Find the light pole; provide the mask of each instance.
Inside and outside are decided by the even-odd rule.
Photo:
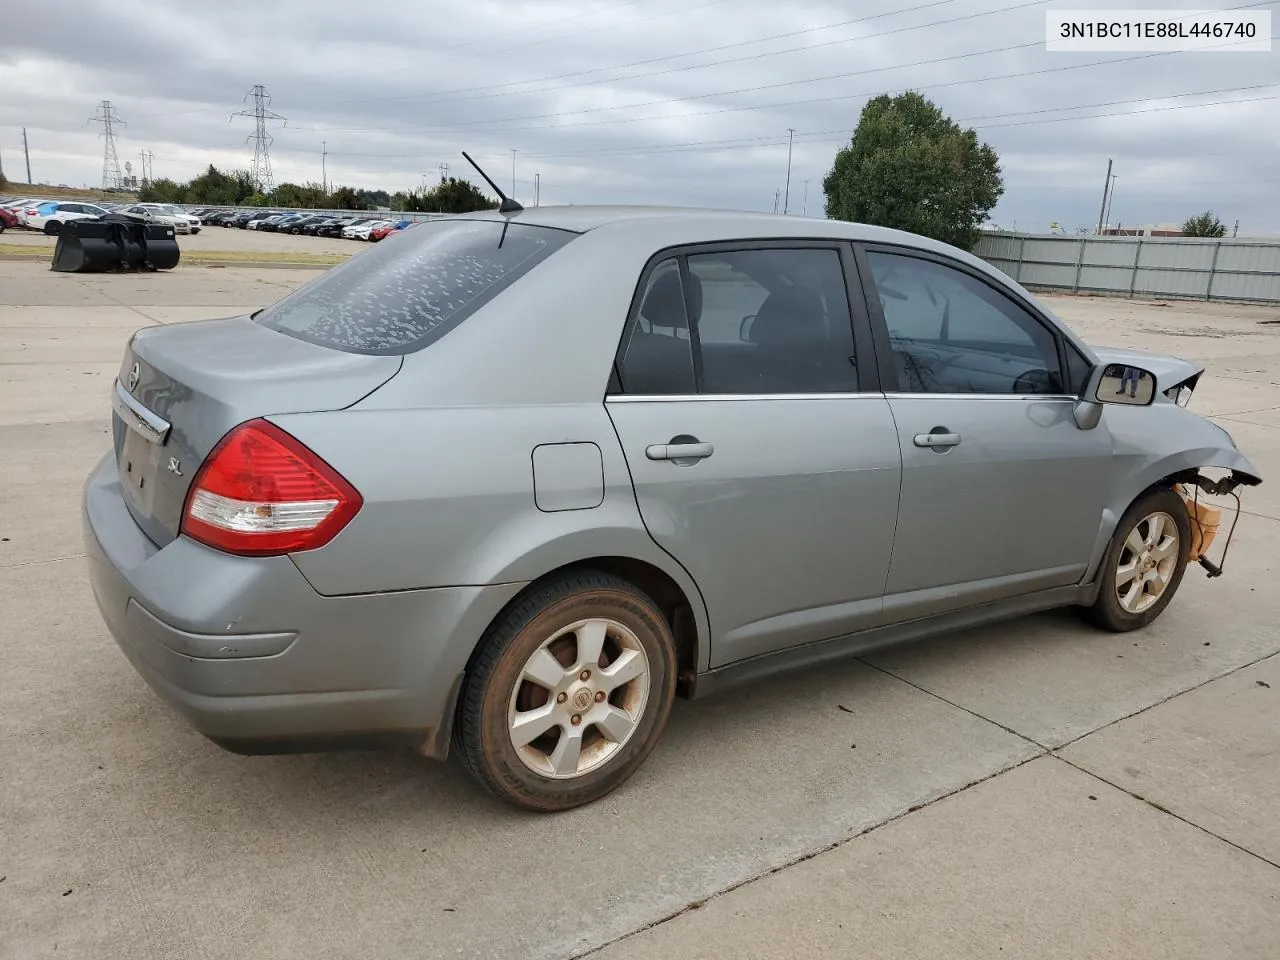
[[[793,128],[788,128],[789,135],[786,184],[783,207],[783,214],[787,215],[789,207],[789,186],[791,173],[792,151],[793,140],[795,132]]]
[[[511,195],[514,200],[516,193],[516,157],[517,151],[516,147],[511,149],[512,157],[512,190]]]
[[[807,178],[803,180],[804,188],[802,210],[802,217],[807,216],[807,190],[809,181]]]
[[[322,192],[327,196],[327,140],[322,140]]]

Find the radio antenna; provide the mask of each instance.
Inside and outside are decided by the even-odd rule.
[[[513,213],[522,211],[524,207],[513,198],[507,197],[498,186],[466,152],[462,150],[462,155],[477,171],[500,198],[500,204],[498,209],[500,213]]]

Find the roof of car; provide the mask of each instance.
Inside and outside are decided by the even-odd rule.
[[[971,256],[941,242],[899,230],[846,221],[754,212],[685,207],[604,205],[587,204],[528,208],[513,214],[502,214],[495,210],[461,215],[468,219],[502,220],[508,218],[515,222],[579,232],[585,232],[608,226],[665,220],[674,225],[701,225],[723,232],[727,240],[754,238],[762,239],[803,238],[849,240],[905,245],[972,260]]]

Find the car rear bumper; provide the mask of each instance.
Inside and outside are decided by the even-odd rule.
[[[288,557],[248,558],[229,556],[182,537],[159,549],[139,528],[122,499],[114,459],[109,454],[90,476],[84,491],[83,520],[92,589],[103,618],[122,651],[149,685],[203,733],[230,750],[258,753],[324,748],[392,739],[411,742],[428,755],[443,757],[459,679],[473,649],[488,624],[523,585],[507,584],[334,597],[318,595]]]

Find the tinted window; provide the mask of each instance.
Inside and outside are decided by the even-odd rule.
[[[839,252],[828,249],[762,249],[690,255],[687,264],[701,310],[696,320],[702,370],[702,392],[720,394],[851,392],[857,389],[851,319]]]
[[[1027,311],[986,284],[957,269],[919,258],[872,252],[868,256],[892,346],[900,391],[917,392],[1009,394],[1058,394],[1064,392],[1055,335]]]
[[[683,395],[696,393],[692,347],[683,288],[677,261],[673,259],[662,263],[653,270],[643,291],[637,316],[627,334],[622,353],[621,371],[622,387],[627,393],[643,395]]]
[[[429,224],[406,235],[402,242],[376,246],[312,282],[257,315],[258,321],[270,328],[326,346],[357,353],[396,354],[416,351],[437,339],[576,236],[568,232],[506,222],[455,220]]]

